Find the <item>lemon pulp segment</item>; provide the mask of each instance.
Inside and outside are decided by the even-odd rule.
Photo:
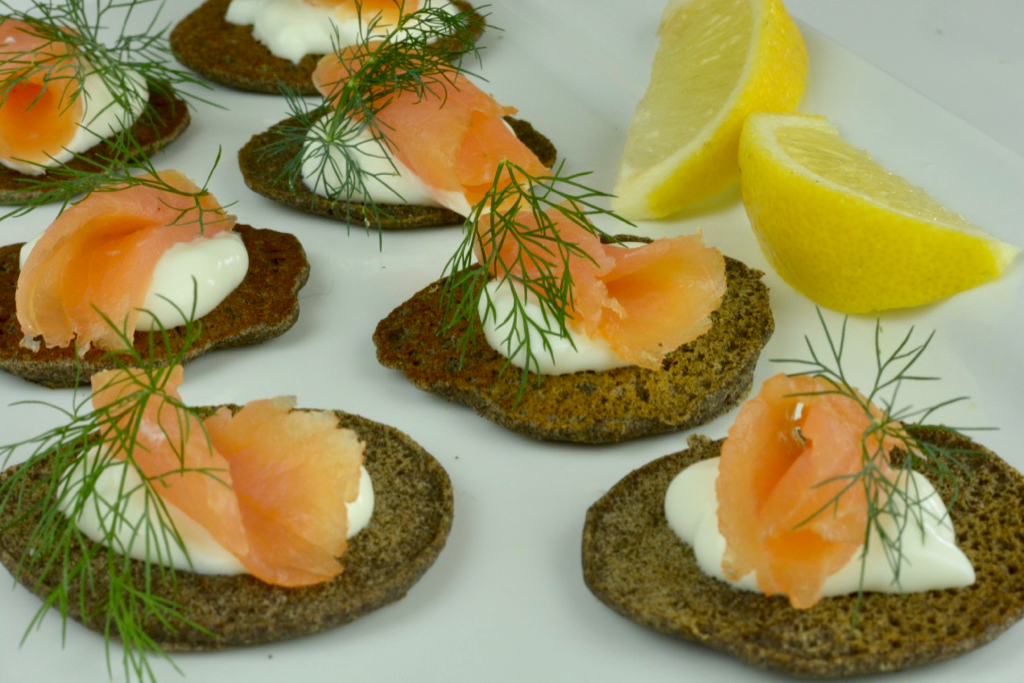
[[[671,0],[666,8],[659,33],[660,38],[647,91],[637,108],[629,128],[615,188],[613,208],[628,219],[659,218],[710,197],[735,183],[738,179],[737,146],[744,119],[752,110],[789,111],[795,108],[803,92],[807,63],[806,49],[798,30],[779,0]]]
[[[828,120],[815,116],[756,114],[747,121],[740,144],[741,188],[750,223],[769,262],[787,282],[820,305],[850,313],[864,313],[928,304],[1000,276],[1020,249],[995,239],[931,198],[926,192],[875,163],[867,153],[846,143]]]

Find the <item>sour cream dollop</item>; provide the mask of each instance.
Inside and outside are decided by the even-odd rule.
[[[349,7],[314,6],[302,0],[232,0],[226,12],[226,20],[230,23],[253,26],[253,35],[256,40],[266,46],[273,55],[297,63],[306,55],[332,53],[336,47],[343,47],[357,43],[366,32],[374,15],[369,13],[358,18]],[[437,7],[451,14],[456,14],[459,10],[446,2],[431,2],[427,0],[422,5]],[[374,29],[374,35],[387,33],[392,27],[382,20]]]
[[[210,238],[201,237],[189,242],[180,243],[167,250],[158,261],[137,322],[136,329],[142,331],[157,329],[157,319],[167,329],[183,325],[195,306],[195,320],[207,315],[241,284],[248,270],[249,256],[240,235],[232,231],[224,231]],[[22,246],[19,265],[23,266],[39,237]]]
[[[464,196],[453,192],[440,192],[432,189],[397,158],[390,158],[368,131],[363,130],[347,146],[352,159],[362,172],[366,192],[353,192],[350,198],[340,192],[348,171],[349,159],[339,147],[318,142],[306,146],[303,157],[302,172],[303,183],[312,192],[322,197],[363,202],[367,196],[378,204],[403,204],[451,208],[461,215],[468,215],[470,207]],[[306,136],[318,140],[324,135],[322,126],[314,126]]]
[[[39,164],[0,159],[0,164],[24,174],[36,176],[46,174],[46,167],[54,167],[72,160],[76,153],[86,152],[103,140],[131,127],[137,121],[148,101],[149,93],[145,79],[133,72],[129,72],[126,82],[135,93],[122,92],[120,98],[121,102],[127,101],[131,107],[129,112],[115,98],[108,86],[101,76],[94,72],[86,76],[79,94],[83,104],[82,118],[73,137],[63,149]]]
[[[920,517],[922,524],[919,528],[912,521],[903,531],[899,580],[895,577],[876,529],[871,530],[862,586],[867,591],[894,593],[965,587],[974,583],[975,575],[971,563],[956,545],[954,529],[945,505],[927,478],[915,472],[906,485],[912,496],[921,500]],[[716,484],[719,458],[712,458],[695,464],[680,472],[669,486],[665,499],[665,513],[669,526],[681,540],[692,546],[702,571],[737,588],[758,592],[755,574],[751,572],[736,581],[726,579],[721,565],[727,542],[718,530]],[[822,596],[835,596],[856,593],[861,585],[861,550],[844,567],[827,579],[822,591]],[[900,534],[891,515],[882,518],[887,535],[894,538]],[[896,503],[905,509],[905,503],[901,500]]]
[[[590,370],[602,371],[631,365],[615,354],[604,340],[592,338],[569,328],[569,338],[551,334],[544,334],[538,329],[556,330],[555,320],[544,320],[544,312],[538,304],[528,297],[523,304],[526,316],[534,323],[527,326],[527,334],[541,374],[558,375]],[[508,329],[513,324],[509,316],[514,312],[514,296],[509,285],[492,280],[486,286],[493,309],[488,312],[486,295],[481,297],[478,309],[484,335],[489,345],[500,354],[508,358],[508,346],[505,340],[509,336]],[[511,364],[521,368],[526,362],[526,353],[520,332],[523,326],[517,326],[513,331]]]
[[[95,449],[86,454],[65,476],[65,494],[60,497],[59,506],[62,513],[75,519],[76,525],[83,534],[94,541],[109,543],[118,553],[140,560],[147,559],[146,538],[136,530],[147,528],[147,521],[158,519],[151,501],[147,511],[147,500],[141,479],[136,469],[121,462],[105,463],[93,482],[93,489],[85,498],[77,512],[68,509],[69,501],[77,500],[80,487],[97,466],[97,454]],[[158,557],[163,565],[203,574],[234,575],[247,573],[240,561],[216,541],[207,530],[171,504],[164,501],[169,516],[188,554],[187,558],[169,534],[165,542],[159,530],[154,530],[149,542],[148,557],[151,561]],[[361,467],[358,497],[351,503],[345,503],[348,516],[347,538],[351,539],[368,525],[374,508],[374,494],[370,474]],[[110,533],[103,531],[116,524],[111,517],[115,503],[120,517],[112,544],[109,540]]]

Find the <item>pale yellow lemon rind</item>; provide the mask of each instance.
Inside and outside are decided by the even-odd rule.
[[[793,163],[774,140],[773,125],[781,125],[780,117],[752,116],[741,139],[739,157],[742,172],[741,191],[754,232],[769,263],[786,282],[818,304],[842,312],[859,314],[928,304],[999,277],[1020,251],[1017,247],[997,241],[970,224],[948,226],[924,220],[856,194]],[[884,225],[886,232],[882,237],[867,240],[863,231],[848,228],[859,225]],[[813,121],[809,124],[830,126],[827,121]]]

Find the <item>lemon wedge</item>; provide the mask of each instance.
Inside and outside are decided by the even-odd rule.
[[[780,0],[670,0],[663,15],[650,82],[630,124],[612,204],[614,210],[628,219],[660,218],[714,195],[738,180],[737,147],[743,121],[751,111],[793,111],[803,92],[808,60],[802,37]]]
[[[932,199],[926,192],[875,163],[868,154],[844,141],[834,126],[823,117],[797,114],[756,114],[748,117],[740,143],[739,158],[743,199],[750,221],[765,256],[784,280],[818,304],[846,313],[863,313],[928,304],[1000,276],[1019,251],[1017,247],[1000,242]]]

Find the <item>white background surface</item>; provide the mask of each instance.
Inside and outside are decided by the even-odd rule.
[[[284,106],[277,98],[217,90],[212,96],[230,111],[198,110],[192,128],[157,163],[204,177],[220,144],[226,152],[211,187],[246,223],[297,233],[309,252],[313,274],[302,295],[302,316],[293,331],[267,345],[208,356],[187,367],[183,394],[192,404],[238,402],[274,394],[296,394],[301,406],[345,409],[404,429],[445,465],[456,489],[456,513],[452,536],[437,563],[403,601],[340,629],[298,641],[223,653],[175,657],[188,681],[216,681],[236,676],[258,681],[310,680],[684,680],[694,674],[756,680],[773,678],[709,651],[674,641],[633,625],[598,603],[583,586],[579,563],[580,534],[586,508],[631,469],[684,446],[686,434],[668,435],[608,448],[544,444],[519,437],[408,385],[399,374],[377,366],[370,335],[378,319],[439,274],[459,235],[453,228],[384,236],[382,251],[374,237],[276,206],[245,189],[234,163],[234,152],[253,134],[284,117]],[[1024,3],[1011,0],[965,3],[954,0],[789,0],[793,15],[900,79],[901,84],[807,29],[811,68],[804,110],[829,115],[853,142],[1001,239],[1022,245],[1024,154]],[[662,2],[611,0],[494,0],[491,21],[506,30],[486,32],[483,72],[492,91],[552,138],[571,171],[593,169],[592,184],[609,190],[631,111],[646,84]],[[952,424],[997,426],[977,438],[1023,469],[1024,428],[1019,418],[1024,378],[1019,349],[1024,338],[1023,268],[1019,260],[1002,280],[933,306],[884,316],[894,337],[911,325],[939,331],[927,366],[947,378],[938,393],[973,397],[945,416]],[[54,614],[19,647],[38,601],[0,578],[0,680],[106,680],[102,639],[72,624],[62,651],[59,621]],[[901,681],[1018,680],[1024,628],[1019,624],[992,644],[958,660],[899,675]],[[715,211],[642,227],[653,236],[703,229],[709,242],[753,266],[766,269],[735,194]],[[803,333],[815,333],[813,306],[768,272],[777,331],[759,366],[754,385],[781,368],[767,359],[798,354]],[[6,408],[15,399],[44,399],[67,407],[72,393],[44,390],[7,375],[0,380],[0,441],[26,438],[54,419],[37,408]],[[43,210],[23,221],[0,224],[3,242],[24,241],[53,218]],[[724,435],[733,413],[697,430],[715,437]],[[183,15],[198,2],[169,3],[168,21]],[[874,321],[856,318],[851,324],[861,340]],[[159,666],[160,680],[177,679],[171,667]]]

